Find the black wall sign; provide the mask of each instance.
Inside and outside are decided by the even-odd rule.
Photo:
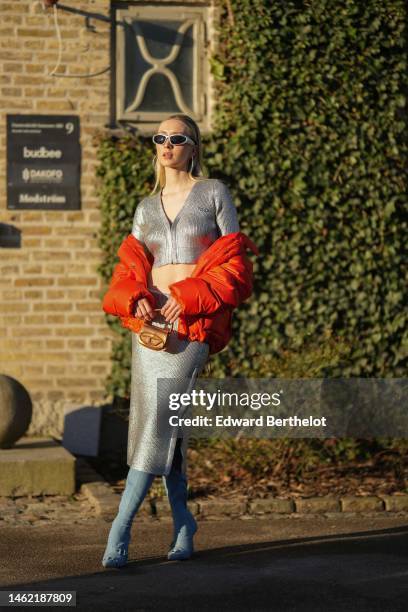
[[[76,210],[81,208],[80,199],[80,159],[81,155],[79,139],[79,117],[66,115],[7,115],[7,209],[17,209]]]

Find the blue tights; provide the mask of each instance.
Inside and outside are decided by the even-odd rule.
[[[132,522],[137,512],[152,484],[156,475],[132,468],[130,468],[126,479],[125,489],[122,494],[117,515],[112,523],[105,552],[102,561],[103,567],[120,567],[126,565],[128,558],[128,549],[130,541]],[[181,471],[181,439],[178,439],[173,459],[172,467],[169,475],[162,477],[172,512],[174,527],[173,539],[167,557],[172,560],[180,560],[189,558],[193,552],[193,536],[197,529],[197,523],[187,507],[187,480]]]

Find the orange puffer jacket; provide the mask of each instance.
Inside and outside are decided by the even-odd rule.
[[[253,264],[246,254],[247,247],[258,256],[259,251],[255,244],[243,233],[239,231],[219,237],[198,259],[191,275],[185,279],[169,285],[169,291],[182,307],[182,311],[179,316],[178,337],[209,343],[209,355],[219,352],[229,343],[232,331],[232,311],[251,296],[253,289]],[[107,292],[103,298],[102,307],[106,313],[120,317],[122,326],[137,333],[144,324],[144,320],[134,316],[135,301],[144,297],[148,299],[153,308],[156,307],[154,295],[149,291],[147,282],[154,258],[145,250],[143,244],[130,233],[123,241],[117,253],[120,260],[115,266]]]

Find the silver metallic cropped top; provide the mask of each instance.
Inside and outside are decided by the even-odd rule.
[[[167,264],[186,263],[195,263],[200,255],[219,237],[234,232],[240,231],[236,209],[227,186],[218,179],[206,179],[195,182],[182,207],[172,223],[168,218],[163,207],[161,197],[161,191],[140,201],[136,209],[133,222],[132,233],[154,257],[153,267],[159,267]]]

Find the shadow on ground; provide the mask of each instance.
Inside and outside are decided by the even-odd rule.
[[[133,524],[129,565],[120,569],[103,569],[100,564],[109,527],[108,523],[97,521],[70,526],[50,525],[46,527],[0,527],[0,554],[3,561],[0,576],[2,590],[53,590],[76,591],[77,607],[84,610],[211,610],[337,611],[405,612],[408,593],[408,527],[406,518],[309,519],[282,519],[251,521],[234,520],[199,522],[194,559],[181,562],[169,562],[165,557],[171,537],[171,525],[157,522]]]

